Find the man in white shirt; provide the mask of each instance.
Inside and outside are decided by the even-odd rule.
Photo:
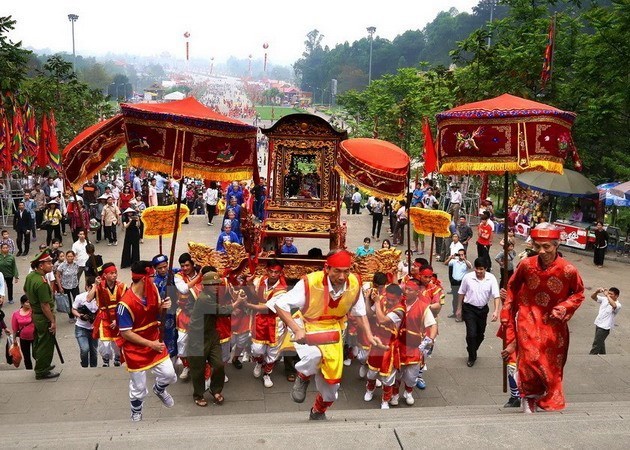
[[[72,244],[72,250],[75,254],[75,261],[79,268],[77,279],[80,281],[82,275],[85,270],[85,267],[88,261],[89,256],[86,250],[86,247],[89,243],[86,238],[86,231],[81,229],[78,233],[78,240]]]
[[[591,355],[606,354],[605,341],[614,326],[615,318],[621,308],[621,304],[618,299],[620,293],[618,288],[612,287],[610,289],[600,288],[592,294],[591,298],[600,304],[599,312],[594,322],[596,329],[594,339],[590,353]]]
[[[468,356],[467,366],[471,367],[475,364],[478,349],[483,341],[489,309],[488,303],[494,299],[494,309],[491,319],[494,323],[498,318],[500,303],[500,293],[498,283],[494,275],[485,271],[486,262],[484,258],[477,258],[474,262],[474,271],[464,275],[458,292],[459,296],[456,317],[464,320],[466,327],[466,337]]]
[[[459,190],[457,185],[451,185],[450,198],[449,212],[452,216],[455,223],[458,223],[459,214],[462,201],[462,195]]]
[[[336,400],[343,369],[343,340],[342,333],[348,313],[356,317],[358,326],[365,334],[366,339],[374,346],[382,347],[381,341],[373,336],[366,315],[366,306],[358,277],[350,272],[353,255],[345,250],[333,250],[328,254],[323,271],[313,272],[297,283],[294,288],[285,294],[271,298],[266,304],[291,330],[296,351],[301,359],[295,366],[297,375],[291,394],[293,400],[298,403],[304,402],[310,378],[314,376],[318,393],[310,413],[310,420],[326,420],[325,412]],[[300,318],[294,319],[291,313],[292,308],[300,310]],[[324,310],[327,318],[322,318]]]
[[[362,197],[359,191],[359,188],[357,187],[354,192],[352,196],[352,214],[360,214],[360,209]]]
[[[457,233],[453,233],[452,237],[452,241],[449,247],[449,257],[453,257],[457,255],[458,254],[459,250],[465,250],[463,245],[459,240],[459,236]]]

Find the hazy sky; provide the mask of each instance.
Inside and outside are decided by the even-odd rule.
[[[251,54],[256,58],[261,58],[264,52],[262,44],[269,43],[268,54],[270,63],[291,64],[302,55],[306,33],[316,28],[325,36],[322,44],[331,46],[346,41],[352,42],[367,35],[366,26],[377,27],[376,35],[390,40],[407,29],[421,29],[441,11],[454,7],[461,11],[470,11],[480,0],[362,0],[273,0],[263,1],[241,0],[182,0],[178,1],[154,0],[110,0],[106,1],[86,0],[6,0],[0,8],[0,15],[11,15],[17,20],[16,29],[10,36],[13,41],[22,40],[24,45],[40,49],[49,48],[53,51],[72,51],[71,26],[67,16],[70,12],[80,16],[75,25],[75,38],[77,54],[88,56],[104,55],[109,52],[126,53],[147,56],[168,52],[177,57],[184,57],[184,32],[190,32],[191,57],[211,58],[221,62],[231,55],[244,58]]]

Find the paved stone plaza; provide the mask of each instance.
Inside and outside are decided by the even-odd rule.
[[[578,267],[584,279],[587,299],[570,322],[571,342],[564,380],[568,406],[564,413],[547,413],[525,418],[513,410],[501,410],[509,395],[502,393],[501,379],[500,340],[494,337],[499,324],[490,323],[475,366],[467,368],[463,324],[447,318],[449,297],[440,318],[440,334],[425,376],[427,390],[415,392],[416,404],[380,412],[377,398],[369,403],[363,402],[364,382],[358,378],[358,365],[346,367],[338,400],[328,414],[331,420],[325,425],[306,423],[314,395],[313,385],[305,403],[297,405],[289,397],[290,386],[279,363],[272,377],[275,385],[268,390],[252,374],[252,363],[246,363],[240,372],[230,365],[225,369],[230,380],[224,388],[225,405],[200,408],[192,402],[192,385],[179,382],[169,388],[176,402],[175,407],[167,409],[151,394],[145,402],[144,421],[141,425],[129,423],[128,376],[124,367],[81,369],[73,325],[61,316],[58,321],[58,339],[67,363],[60,365],[56,355],[54,362],[63,372],[57,380],[35,381],[33,373],[0,363],[0,431],[4,448],[23,447],[67,447],[78,448],[148,444],[169,447],[178,443],[193,447],[237,446],[293,447],[296,434],[289,426],[292,422],[311,427],[305,433],[314,440],[299,446],[308,448],[355,447],[399,448],[405,446],[462,447],[472,445],[487,447],[524,446],[515,439],[523,432],[541,447],[575,446],[580,447],[606,446],[620,449],[630,436],[630,353],[628,349],[630,322],[627,310],[620,311],[615,329],[606,342],[608,356],[588,356],[594,333],[593,321],[599,307],[589,298],[594,288],[616,286],[621,290],[620,301],[625,304],[630,288],[628,278],[629,264],[608,261],[604,269],[593,268],[592,257],[565,251],[564,255]],[[208,227],[202,216],[192,216],[189,225],[183,225],[175,256],[185,251],[188,239],[215,245],[219,226]],[[365,213],[347,217],[344,210],[341,217],[348,222],[348,248],[354,251],[370,233],[372,217]],[[96,252],[119,265],[121,247],[109,247],[100,242]],[[146,240],[141,247],[141,258],[149,259],[158,252],[157,240]],[[327,241],[299,240],[295,242],[302,253],[315,246],[325,247]],[[449,292],[446,266],[434,261],[434,265]],[[22,279],[28,271],[28,260],[17,258]],[[118,276],[125,282],[130,282],[130,272],[124,269]],[[211,427],[224,429],[208,442]],[[9,317],[17,305],[5,305],[5,311]],[[165,253],[170,249],[170,239],[164,239]],[[16,300],[22,292],[21,282],[16,288]],[[499,251],[497,238],[491,256]],[[522,241],[518,241],[516,252],[522,251]],[[469,259],[476,257],[473,245]]]

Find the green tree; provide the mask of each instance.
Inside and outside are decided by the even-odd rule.
[[[16,21],[10,16],[4,16],[0,18],[0,90],[5,91],[16,92],[25,78],[28,67],[27,65],[31,52],[22,48],[22,42],[13,43],[5,34],[14,29]]]

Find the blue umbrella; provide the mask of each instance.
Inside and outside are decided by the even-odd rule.
[[[613,189],[617,187],[621,183],[615,182],[605,183],[597,186],[600,193],[600,201],[604,201],[606,206],[630,207],[630,200],[626,198],[618,196],[613,194]]]
[[[626,199],[630,199],[630,181],[619,184],[612,189],[612,194],[621,197],[625,197]]]

